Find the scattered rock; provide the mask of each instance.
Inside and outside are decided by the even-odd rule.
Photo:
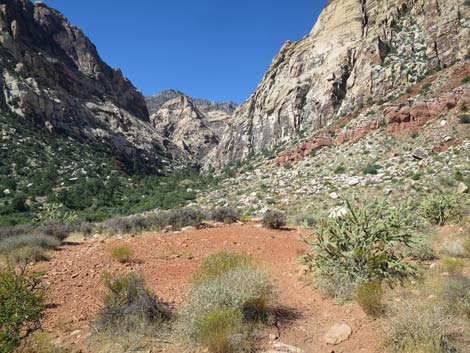
[[[352,333],[352,330],[350,326],[346,324],[337,324],[332,327],[328,331],[325,336],[325,340],[327,344],[332,345],[336,345],[347,340],[348,340]]]
[[[460,194],[465,194],[469,192],[469,188],[465,183],[461,182],[461,184],[460,182],[457,188],[457,193]]]
[[[419,148],[414,151],[412,157],[418,160],[422,160],[428,157],[427,153],[424,149],[420,148]]]
[[[360,182],[359,178],[355,177],[350,177],[352,178],[348,178],[346,182],[347,184],[347,185],[351,186],[355,186],[359,184]]]
[[[340,197],[336,192],[332,192],[334,193],[330,193],[329,197],[330,195],[330,199],[331,198],[336,200],[337,199]]]

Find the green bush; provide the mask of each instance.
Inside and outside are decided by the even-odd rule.
[[[469,124],[470,122],[470,115],[460,115],[459,118],[459,122],[462,124]]]
[[[112,249],[111,255],[113,259],[121,263],[127,263],[131,262],[133,254],[132,250],[128,247],[124,246],[120,246]]]
[[[462,81],[462,84],[469,83],[470,81],[470,76],[467,75]]]
[[[279,229],[285,226],[286,224],[286,216],[283,212],[276,210],[269,210],[264,214],[263,221],[263,226],[270,229]]]
[[[395,250],[400,246],[409,247],[413,236],[412,229],[412,219],[407,205],[400,205],[394,208],[387,202],[381,202],[377,201],[363,205],[347,201],[348,213],[342,217],[324,219],[319,222],[315,231],[310,238],[305,238],[306,243],[310,246],[312,252],[304,257],[304,261],[317,276],[329,280],[335,274],[349,279],[346,283],[358,284],[362,282],[378,282],[385,281],[390,284],[415,274],[415,268],[407,262],[403,255]]]
[[[207,347],[211,353],[227,353],[234,352],[237,348],[233,339],[233,336],[240,333],[243,328],[243,315],[240,311],[229,308],[216,308],[198,318],[195,324],[195,327],[197,342]]]
[[[180,329],[184,339],[188,342],[193,342],[198,340],[197,322],[207,313],[216,309],[226,308],[242,312],[245,322],[262,321],[269,320],[275,296],[275,291],[268,276],[263,271],[246,268],[239,268],[223,273],[219,276],[207,281],[198,283],[190,291],[186,303],[182,308],[179,323]]]
[[[381,282],[365,282],[360,284],[359,284],[356,290],[356,301],[362,308],[366,314],[375,317],[382,313],[383,305],[383,294],[384,294]]]
[[[103,306],[98,315],[97,325],[97,329],[101,331],[119,331],[128,332],[132,331],[139,332],[147,329],[147,326],[159,326],[172,317],[169,308],[165,305],[159,302],[154,294],[146,287],[144,279],[142,275],[132,272],[127,274],[115,276],[107,275],[104,276],[104,281],[107,291],[103,298]]]
[[[27,337],[41,328],[41,320],[44,316],[45,304],[45,298],[43,289],[41,287],[40,276],[23,273],[17,274],[12,269],[4,272],[0,272],[0,352],[5,353],[14,352]]]
[[[222,207],[215,209],[212,213],[212,218],[213,220],[218,222],[222,222],[226,224],[229,224],[237,222],[240,218],[240,213],[236,209],[229,207]]]
[[[437,225],[444,225],[448,222],[452,220],[453,221],[460,222],[462,216],[461,213],[461,206],[457,195],[449,194],[448,195],[442,194],[437,195],[432,195],[423,200],[418,209],[418,213],[420,215],[431,223]]]
[[[369,164],[364,168],[363,168],[362,172],[365,174],[375,175],[378,174],[379,169],[382,167],[376,164]]]
[[[214,279],[225,273],[238,269],[255,269],[259,266],[252,257],[243,253],[239,254],[224,252],[219,252],[208,256],[202,263],[199,270],[195,275],[194,280],[195,283],[200,283],[209,281]]]

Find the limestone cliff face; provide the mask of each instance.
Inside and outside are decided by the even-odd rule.
[[[20,118],[28,119],[40,128],[47,128],[52,133],[60,133],[100,148],[104,148],[127,166],[142,171],[156,171],[164,169],[174,163],[182,155],[178,148],[152,128],[144,97],[118,69],[112,69],[102,61],[95,47],[80,29],[70,24],[64,16],[40,2],[33,4],[27,0],[0,0],[0,110],[4,112],[15,112]]]
[[[207,165],[219,166],[245,158],[250,154],[273,148],[284,142],[313,133],[320,128],[328,125],[341,115],[370,100],[389,100],[400,89],[404,90],[408,84],[420,79],[431,69],[453,65],[455,61],[467,58],[470,53],[470,4],[466,0],[330,0],[310,33],[298,42],[286,42],[274,60],[254,93],[235,113],[232,123],[225,131],[218,148],[211,153]]]
[[[151,121],[156,130],[161,134],[168,137],[180,148],[200,162],[204,160],[208,153],[218,144],[219,140],[218,135],[211,129],[209,119],[203,114],[195,104],[192,99],[184,95],[181,95],[177,97],[169,100],[160,107],[156,113],[152,114]]]

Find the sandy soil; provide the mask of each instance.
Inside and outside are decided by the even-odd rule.
[[[297,230],[266,230],[255,224],[225,226],[177,233],[158,234],[150,233],[122,239],[114,238],[96,239],[73,245],[66,245],[59,251],[52,253],[51,261],[36,265],[35,269],[45,272],[44,279],[48,287],[50,305],[44,327],[56,337],[56,343],[71,344],[78,350],[86,351],[84,342],[90,334],[92,321],[100,306],[101,278],[102,272],[117,273],[133,270],[142,272],[150,288],[164,301],[168,303],[175,309],[181,304],[192,277],[202,260],[209,254],[223,250],[234,252],[246,252],[261,260],[265,268],[271,275],[280,292],[280,304],[291,314],[280,323],[279,341],[302,348],[308,353],[331,353],[380,352],[375,343],[379,323],[369,317],[355,304],[341,306],[323,297],[310,286],[301,281],[302,267],[297,260],[307,250],[307,246],[298,240]],[[330,327],[337,323],[345,323],[351,326],[353,333],[349,340],[336,346],[327,346],[323,336]],[[111,249],[120,245],[125,245],[134,250],[135,264],[119,264],[111,258]]]

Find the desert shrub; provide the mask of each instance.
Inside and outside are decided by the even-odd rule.
[[[363,168],[362,172],[365,174],[376,175],[381,167],[382,166],[380,166],[376,164],[368,164],[367,166]]]
[[[57,248],[61,244],[58,240],[52,237],[47,235],[34,234],[32,235],[21,235],[4,239],[0,243],[0,253],[6,254],[16,249],[19,249],[25,247],[38,247],[44,249],[53,249]]]
[[[334,173],[338,175],[343,174],[346,172],[346,168],[342,165],[338,166],[334,171]]]
[[[254,259],[250,256],[245,254],[239,254],[224,252],[219,252],[208,256],[202,263],[199,270],[195,275],[194,280],[195,283],[200,283],[209,281],[225,273],[238,269],[254,269],[258,267],[258,265]]]
[[[411,246],[406,249],[404,253],[405,255],[410,257],[415,260],[423,261],[427,261],[432,260],[436,258],[436,254],[434,250],[431,246],[429,240],[423,237],[417,237],[411,244]]]
[[[456,240],[451,240],[446,242],[442,247],[440,251],[443,254],[452,257],[464,257],[465,255],[465,244],[463,239],[458,239]]]
[[[131,262],[131,261],[133,254],[132,250],[128,247],[124,246],[120,246],[112,249],[111,255],[113,259],[121,263],[127,263]]]
[[[197,342],[205,346],[213,353],[228,353],[233,352],[236,348],[233,336],[240,333],[243,327],[243,315],[240,311],[229,308],[217,308],[198,318],[195,323],[195,333]]]
[[[443,300],[445,304],[445,307],[449,313],[456,315],[462,315],[469,319],[470,319],[470,277],[461,275],[459,276],[454,276],[445,280],[442,285],[439,295]]]
[[[338,303],[343,304],[354,299],[355,291],[358,285],[361,281],[361,279],[354,279],[344,273],[338,272],[333,272],[328,276],[316,276],[313,282],[314,285],[319,291],[322,295],[335,299]]]
[[[15,264],[24,266],[30,263],[38,262],[43,261],[48,261],[49,259],[45,252],[43,248],[38,246],[26,246],[14,250],[8,254],[8,258]]]
[[[205,216],[201,210],[197,208],[192,208],[189,207],[168,211],[165,214],[166,223],[171,226],[175,229],[180,229],[187,226],[198,227],[201,225],[203,220],[204,220]]]
[[[470,81],[470,76],[467,75],[463,80],[462,78],[462,84],[469,83]]]
[[[14,352],[27,337],[42,327],[40,322],[44,315],[45,305],[45,298],[43,289],[41,287],[40,276],[26,273],[23,271],[17,275],[12,269],[4,272],[0,272],[0,352],[5,353]]]
[[[276,210],[269,210],[264,214],[263,221],[263,226],[267,228],[274,229],[279,229],[285,226],[286,224],[286,216],[283,212]]]
[[[439,305],[435,305],[417,300],[408,300],[396,304],[391,308],[391,312],[386,321],[382,333],[382,342],[386,349],[395,353],[446,353],[454,351],[451,342],[451,338],[455,333],[454,328],[456,327],[455,320],[444,311]]]
[[[300,226],[304,226],[308,228],[309,228],[313,227],[316,223],[317,222],[315,218],[313,216],[304,214],[302,215],[300,215],[296,216],[294,221],[295,225]]]
[[[334,273],[339,277],[349,278],[345,283],[359,284],[364,281],[369,282],[378,282],[385,281],[391,285],[397,280],[401,280],[416,273],[415,268],[408,263],[401,252],[395,251],[399,247],[409,247],[413,237],[411,216],[407,205],[400,205],[394,208],[387,203],[377,201],[363,205],[358,204],[354,205],[347,200],[347,212],[343,217],[333,218],[326,218],[319,222],[314,233],[304,239],[313,252],[304,256],[304,261],[317,276],[325,278],[327,283]]]
[[[221,222],[228,224],[234,223],[238,221],[240,218],[240,213],[236,209],[229,207],[222,207],[215,209],[212,213],[212,218],[214,221]]]
[[[26,234],[35,234],[36,230],[30,225],[16,225],[18,226],[4,227],[0,227],[0,241],[6,238],[8,238]]]
[[[459,122],[462,124],[470,124],[470,115],[460,115],[459,118]]]
[[[244,268],[240,268],[223,273],[219,276],[196,285],[190,291],[187,300],[181,311],[180,322],[179,326],[182,334],[186,341],[191,342],[197,341],[197,323],[206,313],[216,309],[226,308],[242,312],[245,321],[251,321],[268,320],[270,315],[275,294],[274,288],[267,274],[259,270]]]
[[[126,234],[138,232],[142,231],[145,224],[143,217],[139,216],[130,216],[128,217],[115,217],[107,220],[103,223],[101,227],[103,231],[107,233],[112,235],[117,234]]]
[[[74,230],[74,226],[63,222],[58,220],[48,220],[38,227],[38,232],[55,238],[60,241],[64,241]]]
[[[146,287],[144,279],[142,275],[132,272],[127,274],[115,276],[107,275],[104,276],[104,281],[107,291],[103,297],[103,306],[98,315],[97,326],[98,330],[122,331],[127,332],[144,330],[148,326],[158,326],[170,319],[171,315],[169,308],[165,305],[159,302],[154,294]]]
[[[383,293],[384,295],[382,284],[379,282],[363,282],[357,286],[355,297],[356,301],[362,308],[366,314],[374,317],[380,315],[382,311],[383,303]]]
[[[95,228],[95,224],[88,222],[82,222],[77,225],[76,230],[77,232],[86,236],[88,236],[92,234],[94,232]]]
[[[461,213],[461,209],[458,197],[455,195],[450,194],[448,195],[441,194],[437,195],[432,195],[428,197],[419,205],[418,212],[420,215],[431,223],[437,225],[444,225],[448,222],[452,220],[456,221],[460,221],[462,216]]]
[[[460,259],[450,258],[444,258],[442,261],[445,271],[446,271],[451,275],[459,275],[462,273],[464,266],[464,261]]]

